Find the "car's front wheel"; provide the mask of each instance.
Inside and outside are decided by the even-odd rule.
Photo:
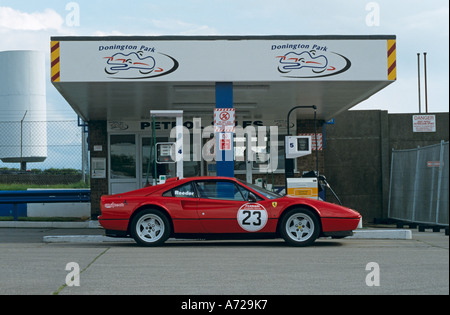
[[[303,208],[297,208],[290,211],[284,215],[281,222],[280,231],[283,238],[289,245],[296,246],[307,246],[312,244],[318,237],[320,233],[320,225],[319,221],[317,217],[311,210]]]
[[[133,219],[131,223],[131,234],[134,239],[139,245],[144,246],[157,246],[161,245],[169,238],[171,231],[171,227],[168,219],[161,211],[154,209],[148,209],[142,211],[136,215]]]

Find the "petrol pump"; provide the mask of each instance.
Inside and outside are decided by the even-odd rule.
[[[324,175],[320,175],[318,169],[318,156],[316,156],[316,171],[305,172],[300,178],[294,178],[293,173],[294,159],[300,157],[312,154],[312,140],[311,136],[290,136],[289,131],[289,117],[292,111],[298,108],[310,108],[314,109],[314,126],[316,126],[316,113],[317,107],[313,105],[311,106],[296,106],[290,110],[287,117],[288,133],[285,139],[285,150],[286,172],[286,194],[293,196],[325,200],[325,188],[329,189],[340,204],[342,204],[340,200],[327,181]],[[317,131],[315,131],[316,139],[316,146],[317,144]]]
[[[299,178],[286,178],[286,190],[287,194],[293,196],[310,198],[314,199],[318,199],[319,197],[318,181],[317,177],[301,177]],[[311,154],[312,150],[312,141],[311,136],[287,136],[285,139],[286,159],[293,159]]]
[[[167,178],[170,177],[170,174],[158,174],[158,165],[172,164],[176,165],[174,177],[184,178],[183,161],[183,110],[151,110],[150,115],[153,121],[152,125],[153,141],[152,150],[154,150],[153,169],[155,177],[153,184],[164,183]],[[171,138],[176,138],[175,142],[156,142],[155,121],[157,117],[171,118],[175,117],[176,119],[175,134],[171,133]],[[149,162],[147,174],[150,174],[150,162]]]

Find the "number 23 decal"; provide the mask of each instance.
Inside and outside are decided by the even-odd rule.
[[[240,226],[245,230],[251,232],[255,232],[263,229],[266,224],[268,220],[268,214],[265,208],[259,204],[247,203],[242,206],[239,210],[237,214],[237,219]]]
[[[261,212],[259,211],[253,211],[253,213],[249,210],[245,210],[244,209],[243,214],[247,215],[242,222],[242,225],[251,225],[260,226],[261,224]],[[254,220],[252,220],[253,222],[248,221],[251,217],[252,215],[256,215],[257,217],[256,221]]]

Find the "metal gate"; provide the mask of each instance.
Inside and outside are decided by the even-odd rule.
[[[388,217],[392,219],[423,224],[438,225],[449,226],[449,142],[442,141],[440,144],[408,150],[393,150],[392,155],[390,185]]]

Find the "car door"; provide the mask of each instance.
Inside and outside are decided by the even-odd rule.
[[[198,198],[196,190],[192,182],[188,182],[188,183],[178,186],[168,191],[163,194],[164,200],[164,205],[170,210],[170,214],[173,222],[175,233],[204,233],[206,232],[200,222],[198,216],[197,208],[198,206]]]
[[[198,194],[198,214],[201,223],[207,233],[244,233],[249,232],[242,228],[242,223],[246,224],[251,222],[251,216],[247,219],[248,212],[241,214],[243,215],[240,219],[239,214],[244,208],[251,207],[239,188],[233,181],[219,180],[205,180],[203,181],[196,181],[196,185]],[[263,223],[264,217],[259,222],[256,214],[256,224]],[[258,207],[257,204],[252,207]]]

